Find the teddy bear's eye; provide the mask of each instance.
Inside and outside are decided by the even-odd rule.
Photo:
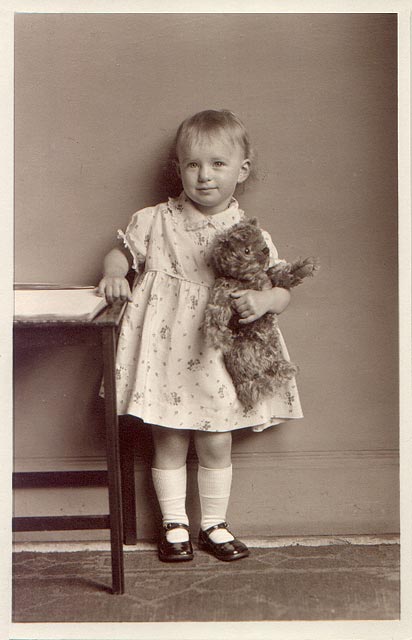
[[[250,250],[247,246],[244,250],[245,254],[249,254],[250,252]]]

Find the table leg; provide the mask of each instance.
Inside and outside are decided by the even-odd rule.
[[[125,545],[135,545],[137,541],[135,482],[134,455],[133,431],[128,424],[120,424],[120,447],[122,494],[123,532],[123,541]]]
[[[112,577],[113,594],[124,594],[124,570],[122,536],[123,529],[122,516],[121,477],[119,445],[119,434],[117,410],[115,365],[116,339],[115,327],[107,326],[102,329],[103,362],[104,370],[105,406],[106,447],[108,478],[109,508],[110,517]]]

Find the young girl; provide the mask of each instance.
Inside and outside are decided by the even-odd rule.
[[[233,430],[249,427],[258,432],[287,419],[302,417],[295,380],[289,381],[272,396],[247,413],[238,400],[220,353],[206,345],[202,333],[203,316],[214,277],[209,261],[210,246],[215,235],[243,219],[244,215],[233,195],[238,184],[245,182],[251,171],[251,148],[245,127],[236,115],[226,110],[207,110],[190,117],[179,126],[175,142],[175,165],[183,187],[180,196],[134,214],[125,232],[117,232],[122,244],[111,250],[104,260],[104,275],[99,285],[99,292],[110,303],[119,299],[128,302],[119,337],[117,360],[118,413],[139,416],[152,430],[154,446],[152,477],[163,518],[163,527],[159,542],[159,558],[163,561],[184,561],[193,559],[186,509],[186,457],[192,432],[199,463],[198,482],[201,510],[199,546],[221,560],[230,561],[249,556],[249,549],[229,531],[226,518],[232,479],[231,446]],[[284,311],[290,300],[289,292],[279,287],[263,291],[239,291],[233,294],[235,307],[243,323],[252,322],[267,312],[278,314]],[[270,266],[279,258],[268,233],[264,233],[270,252]],[[137,272],[132,292],[125,277],[131,266]]]

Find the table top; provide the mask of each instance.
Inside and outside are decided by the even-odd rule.
[[[126,305],[127,304],[119,301],[108,306],[104,309],[94,318],[90,320],[69,319],[65,318],[40,319],[37,317],[21,319],[14,319],[13,326],[17,328],[51,327],[56,326],[62,327],[66,326],[73,327],[78,327],[101,328],[108,326],[116,327],[120,324]]]

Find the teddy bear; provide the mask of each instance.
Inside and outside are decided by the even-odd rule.
[[[272,393],[276,387],[295,376],[298,370],[297,366],[284,357],[280,341],[276,314],[268,313],[250,323],[239,323],[239,317],[234,307],[231,293],[240,290],[264,290],[276,286],[289,289],[298,285],[308,276],[313,276],[319,267],[317,259],[313,258],[298,259],[291,263],[281,261],[269,269],[269,250],[256,218],[248,220],[243,220],[227,230],[217,235],[211,248],[210,259],[216,278],[211,290],[205,313],[203,328],[207,344],[222,351],[226,368],[232,379],[239,400],[247,411],[251,410],[261,398]]]

